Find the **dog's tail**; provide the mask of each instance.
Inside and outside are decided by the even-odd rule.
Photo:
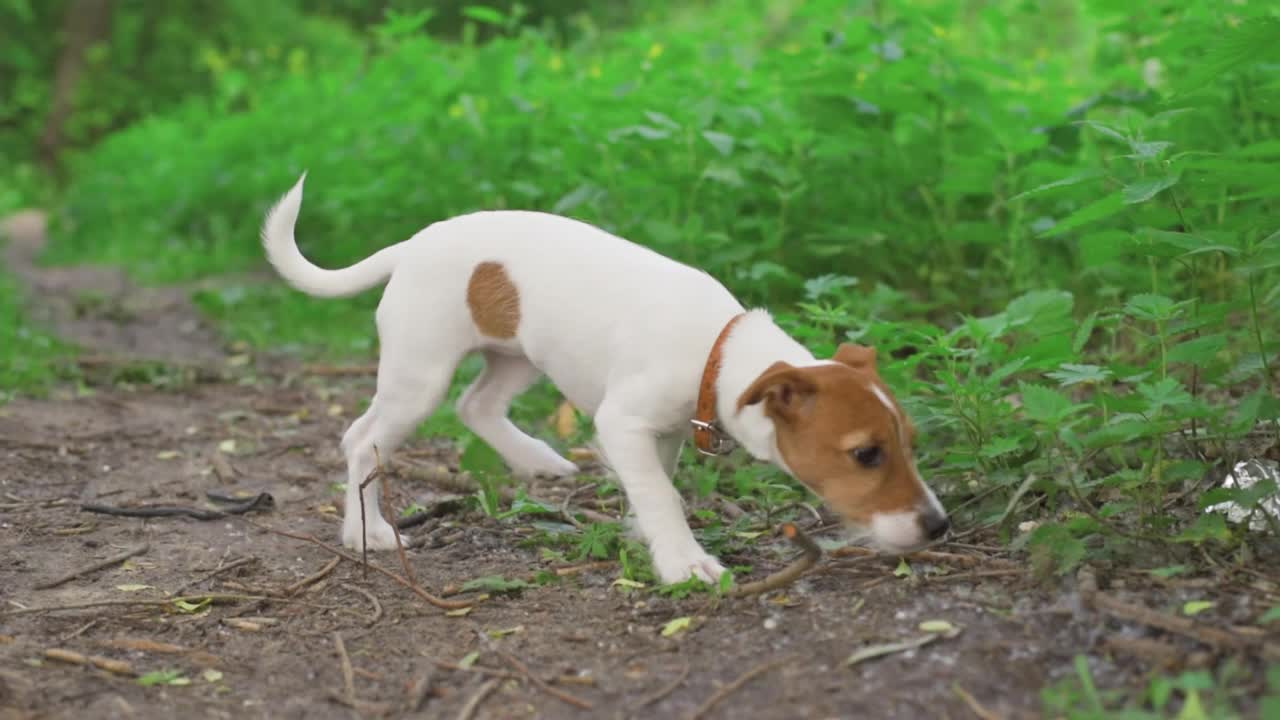
[[[294,231],[301,204],[306,173],[304,172],[298,181],[266,215],[261,235],[267,258],[279,275],[295,288],[310,295],[321,297],[343,297],[353,295],[386,281],[395,267],[398,245],[387,247],[351,266],[337,270],[324,269],[308,261],[297,248]]]

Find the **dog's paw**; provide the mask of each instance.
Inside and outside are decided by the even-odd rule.
[[[526,478],[539,477],[557,478],[575,475],[579,472],[578,465],[562,457],[549,446],[544,444],[543,452],[539,452],[528,457],[513,459],[513,475]]]
[[[655,548],[652,552],[654,569],[661,582],[668,585],[681,582],[695,576],[704,581],[714,585],[725,571],[724,565],[696,544],[693,548],[665,550]]]
[[[344,522],[342,536],[343,544],[346,548],[356,551],[362,551],[362,538],[367,537],[368,549],[373,551],[397,549],[396,530],[386,520],[380,517],[370,517],[367,526],[367,532],[362,530],[358,517],[352,522]],[[401,533],[401,542],[407,542],[408,538]]]

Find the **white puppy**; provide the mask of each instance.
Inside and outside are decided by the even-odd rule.
[[[947,515],[919,477],[912,455],[914,427],[877,374],[873,349],[843,344],[832,360],[818,360],[759,310],[748,311],[711,276],[579,221],[543,213],[519,211],[478,212],[438,222],[344,270],[325,270],[305,260],[295,244],[294,229],[302,200],[304,175],[267,215],[262,234],[268,260],[291,286],[314,296],[345,297],[386,283],[375,318],[381,345],[376,394],[368,411],[352,424],[341,441],[349,468],[342,540],[348,548],[361,548],[358,489],[375,465],[375,446],[384,461],[443,400],[460,359],[474,351],[484,355],[487,367],[460,399],[456,410],[465,424],[499,453],[517,475],[570,475],[578,469],[543,442],[521,431],[506,417],[512,399],[546,374],[570,402],[594,418],[598,441],[623,487],[661,581],[676,582],[694,575],[713,582],[724,569],[694,538],[671,480],[683,442],[693,433],[700,449],[715,452],[730,437],[756,458],[777,464],[887,549],[906,550],[946,533]],[[395,529],[381,516],[376,482],[365,493],[368,546],[376,550],[395,548]]]

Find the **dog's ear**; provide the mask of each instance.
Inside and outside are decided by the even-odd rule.
[[[857,370],[867,371],[878,375],[876,350],[872,347],[849,343],[844,343],[839,346],[833,358],[837,362]]]
[[[737,403],[738,410],[764,401],[765,414],[776,420],[792,422],[812,408],[817,386],[803,370],[780,361],[772,365],[754,381],[740,397]]]

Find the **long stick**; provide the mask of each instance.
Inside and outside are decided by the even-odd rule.
[[[145,542],[140,545],[106,559],[70,572],[55,579],[40,583],[33,587],[37,590],[50,589],[74,579],[113,566],[137,555],[147,552],[150,544]]]

